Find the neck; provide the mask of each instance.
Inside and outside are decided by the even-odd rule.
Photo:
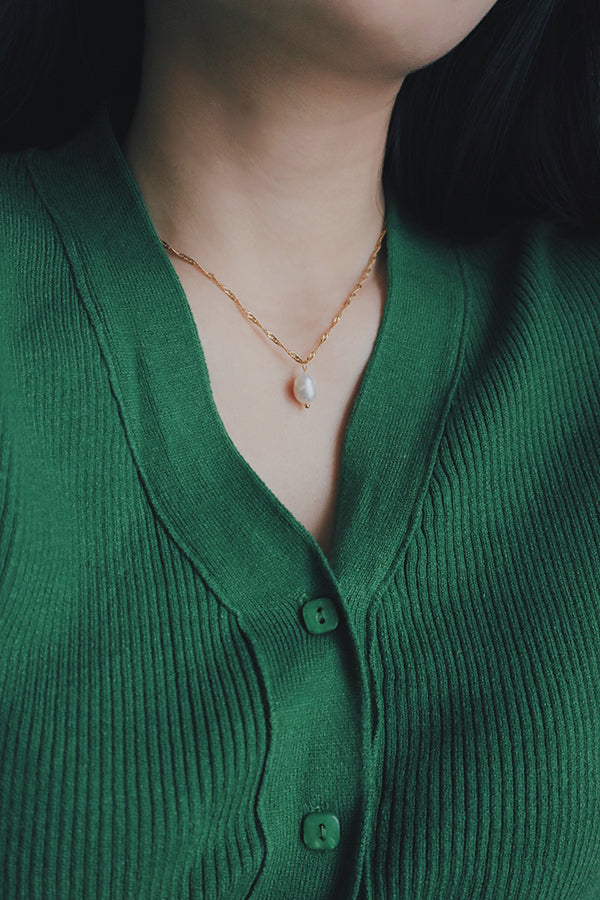
[[[294,54],[245,35],[243,42],[233,33],[211,34],[204,47],[179,45],[175,54],[166,39],[155,40],[149,31],[140,99],[124,149],[160,237],[192,256],[252,304],[266,309],[273,303],[331,308],[331,297],[341,297],[359,275],[375,245],[384,218],[381,173],[390,113],[399,87],[398,82],[363,79]]]

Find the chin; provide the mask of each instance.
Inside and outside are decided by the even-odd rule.
[[[337,54],[345,52],[350,55],[348,61],[357,66],[367,65],[372,70],[380,69],[395,75],[404,75],[440,58],[460,43],[479,23],[495,4],[496,0],[306,0],[302,2],[293,2],[295,25],[302,25],[303,16],[306,22],[318,23],[321,36],[327,34]],[[292,0],[283,0],[281,6],[290,6]],[[271,9],[281,4],[279,0],[270,4]]]

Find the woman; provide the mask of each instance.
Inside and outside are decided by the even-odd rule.
[[[141,9],[124,19],[103,8],[83,21],[67,7],[12,15],[4,31],[4,155],[2,159],[0,553],[0,853],[3,898],[99,898],[409,898],[413,900],[580,900],[600,897],[600,319],[598,7],[582,0],[427,0],[272,0],[147,1],[142,70],[132,49],[141,38]]]

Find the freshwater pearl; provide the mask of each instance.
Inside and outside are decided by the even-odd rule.
[[[317,393],[316,384],[312,376],[305,372],[296,376],[293,385],[293,390],[296,400],[307,408],[309,408],[311,402],[316,399]]]

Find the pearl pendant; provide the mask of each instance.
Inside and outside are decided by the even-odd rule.
[[[317,389],[316,384],[312,376],[305,372],[296,376],[293,385],[293,391],[295,398],[299,403],[304,405],[306,409],[310,409],[310,403],[317,398]]]

